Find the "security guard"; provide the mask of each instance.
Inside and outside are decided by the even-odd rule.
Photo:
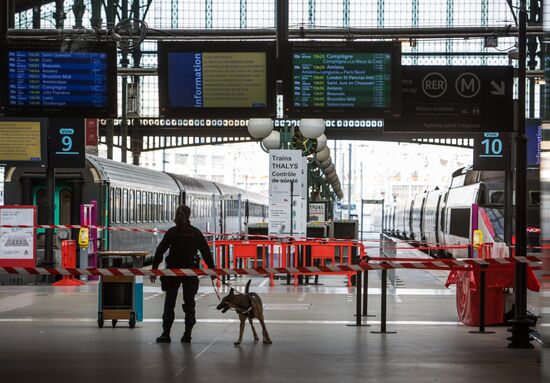
[[[169,253],[165,261],[167,268],[192,268],[200,266],[197,251],[201,252],[202,257],[209,268],[214,268],[213,258],[207,242],[200,230],[190,224],[191,209],[187,206],[183,205],[177,208],[174,222],[176,226],[169,229],[158,246],[153,261],[153,269],[157,269],[163,258],[165,252],[169,249]],[[182,307],[185,314],[185,331],[181,339],[182,343],[191,343],[191,330],[196,323],[195,312],[195,298],[199,285],[199,277],[170,277],[162,276],[161,281],[162,290],[166,292],[165,299],[163,317],[163,333],[155,340],[160,343],[171,343],[170,332],[175,316],[174,310],[180,284],[183,289],[183,303]],[[151,276],[150,280],[154,283],[157,276]]]

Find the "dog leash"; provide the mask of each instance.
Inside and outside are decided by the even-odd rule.
[[[216,280],[219,280],[222,284],[231,288],[238,294],[243,294],[243,293],[237,290],[234,286],[229,283],[222,280],[218,277],[216,277]],[[211,282],[214,290],[219,301],[220,300],[221,302],[221,298],[217,289],[214,283],[214,279],[211,279]]]
[[[214,283],[214,279],[211,279],[211,282],[214,290],[219,301],[221,301],[221,298],[216,287]],[[218,279],[218,278],[219,277],[215,278]]]

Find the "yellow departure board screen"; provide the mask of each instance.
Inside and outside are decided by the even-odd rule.
[[[45,152],[43,154],[41,138],[41,121],[10,121],[0,120],[0,163],[16,161],[24,161],[40,163],[44,160]]]
[[[171,52],[168,56],[168,77],[173,80],[168,83],[170,107],[215,108],[265,108],[267,103],[267,91],[266,54],[262,52]]]
[[[276,117],[277,107],[276,45],[273,41],[160,41],[158,45],[159,103],[159,113],[162,117],[177,118],[231,118],[246,119],[254,117]]]

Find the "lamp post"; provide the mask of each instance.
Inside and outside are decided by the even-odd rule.
[[[327,145],[327,138],[324,133],[325,127],[325,122],[321,119],[304,119],[300,120],[298,137],[302,139],[300,147],[295,147],[293,140],[295,137],[295,129],[290,124],[284,124],[278,131],[274,129],[273,119],[265,118],[255,118],[249,120],[248,127],[248,131],[250,136],[259,141],[260,145],[265,152],[278,149],[301,149],[305,152],[313,155],[313,161],[319,170],[315,171],[313,167],[309,168],[310,176],[310,185],[319,189],[321,195],[330,201],[334,201],[334,195],[341,199],[343,196],[339,180],[330,154],[330,150]],[[316,143],[314,150],[311,146],[307,147],[314,139]],[[329,185],[332,186],[333,193],[330,192]]]

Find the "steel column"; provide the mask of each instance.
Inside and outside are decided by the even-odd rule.
[[[33,28],[34,29],[40,29],[41,27],[41,6],[39,5],[35,5],[32,10]]]
[[[516,219],[515,228],[516,242],[515,247],[516,257],[526,256],[527,252],[526,246],[527,234],[526,216],[527,210],[527,138],[525,134],[525,109],[526,87],[526,42],[527,36],[526,31],[527,21],[526,0],[520,0],[519,17],[519,31],[518,94],[517,126],[516,147]],[[515,316],[512,322],[511,333],[509,348],[534,348],[530,340],[531,324],[527,316],[527,268],[525,263],[516,263],[514,292],[515,296]]]
[[[9,18],[10,12],[10,3],[11,2],[7,1],[0,5],[0,41],[2,41],[6,39],[7,38],[10,21],[10,16]]]

